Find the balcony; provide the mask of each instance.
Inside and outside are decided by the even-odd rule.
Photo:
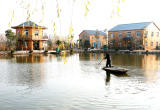
[[[32,40],[48,40],[48,36],[41,36],[29,35],[26,36],[26,35],[22,36],[18,36],[21,37],[19,39]]]

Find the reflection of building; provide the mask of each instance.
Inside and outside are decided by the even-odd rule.
[[[79,47],[83,47],[84,42],[86,41],[84,40],[89,40],[90,42],[90,46],[92,47],[96,47],[100,48],[104,46],[102,45],[106,45],[107,40],[106,39],[106,33],[102,32],[103,31],[93,30],[83,30],[79,35]],[[98,35],[100,37],[97,38],[94,36]]]
[[[141,46],[147,49],[155,49],[157,45],[158,46],[159,46],[160,40],[160,36],[159,34],[160,30],[156,25],[154,22],[144,22],[140,23],[136,23],[126,24],[121,24],[114,27],[108,31],[108,36],[109,44],[110,48],[116,47],[117,49],[118,47],[120,48],[124,47],[133,48],[135,49]]]
[[[40,26],[30,21],[27,22],[23,23],[17,26],[12,27],[12,28],[16,29],[16,35],[20,37],[17,44],[17,49],[20,50],[24,49],[31,50],[36,50],[43,49],[46,44],[46,42],[48,39],[48,37],[47,36],[43,36],[43,30],[47,28],[43,26]]]
[[[37,54],[37,55],[28,56],[28,55],[25,56],[21,55],[17,55],[15,56],[17,64],[18,63],[43,63],[44,61],[44,56],[42,55]]]
[[[144,75],[145,75],[147,79],[145,79],[149,82],[153,82],[157,80],[158,79],[157,74],[159,74],[159,70],[160,66],[159,67],[160,62],[159,64],[160,58],[160,56],[158,55],[144,55],[143,64],[142,62],[142,67],[144,71]]]

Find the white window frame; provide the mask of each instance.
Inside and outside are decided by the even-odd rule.
[[[28,30],[24,30],[24,35],[26,36],[30,35],[28,33]]]
[[[148,47],[148,44],[146,40],[145,43],[145,47]]]
[[[114,33],[111,33],[111,38],[114,38]]]
[[[156,46],[160,45],[159,44],[159,42],[156,42]]]
[[[136,36],[139,37],[140,37],[140,31],[136,31]]]
[[[17,30],[17,36],[19,36],[19,30]]]
[[[119,32],[119,37],[122,37],[122,32]]]
[[[151,47],[153,47],[153,42],[151,42]]]
[[[159,32],[157,32],[157,37],[159,37]]]
[[[131,37],[131,32],[127,32],[127,37]]]
[[[151,37],[154,37],[154,32],[152,31],[151,33]]]
[[[113,43],[110,43],[110,47],[113,47]]]
[[[145,36],[146,37],[148,37],[148,31],[146,31]]]
[[[35,30],[35,36],[38,36],[39,35],[39,31],[37,30]]]
[[[122,43],[118,43],[118,47],[122,47]]]

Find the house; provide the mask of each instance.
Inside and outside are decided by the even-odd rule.
[[[160,40],[160,36],[159,34],[160,30],[157,25],[153,22],[143,22],[139,23],[123,24],[121,24],[116,26],[109,30],[108,33],[109,48],[131,48],[136,49],[140,48],[151,49],[155,49],[159,46]]]
[[[87,39],[90,43],[90,47],[99,48],[104,47],[102,46],[107,45],[107,34],[99,30],[83,30],[79,35],[79,47],[83,48],[84,46],[85,39],[86,41]]]
[[[45,26],[40,26],[31,21],[30,21],[23,23],[17,26],[14,26],[10,28],[16,29],[16,35],[20,37],[19,38],[17,44],[17,50],[35,50],[44,49],[44,48],[46,45],[48,38],[47,36],[43,36],[43,30],[48,28],[44,27]]]

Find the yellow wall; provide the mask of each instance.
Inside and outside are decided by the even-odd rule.
[[[26,48],[23,44],[19,44],[19,47],[16,48],[19,50],[23,50],[21,49],[26,50],[33,50],[34,49],[33,44],[34,39],[35,41],[39,41],[39,48],[42,49],[43,47],[42,43],[43,41],[43,29],[41,28],[37,29],[39,28],[26,27],[25,26],[23,30],[23,27],[17,27],[16,30],[16,36],[17,34],[18,29],[19,31],[19,35],[20,37],[25,39],[25,42],[28,42],[28,47]],[[24,34],[24,30],[28,30],[28,36],[25,36]],[[36,35],[35,37],[35,30],[38,30],[38,36]]]
[[[97,42],[96,41],[95,35],[89,35],[87,32],[83,31],[79,36],[79,40],[82,39],[83,44],[85,40],[89,40],[90,42],[90,46],[93,47],[93,42]],[[101,38],[96,40],[98,41],[99,39],[101,42],[101,47],[104,47],[102,46],[107,44],[106,41],[107,43],[106,39],[103,39],[104,35],[99,35],[100,37]],[[81,45],[78,46],[81,47]],[[84,37],[85,35],[85,39]],[[92,40],[92,38],[93,38],[93,39]]]
[[[109,45],[108,43],[109,47],[112,40],[112,39],[116,39],[115,40],[114,46],[117,48],[118,47],[118,43],[122,43],[122,47],[123,45],[127,45],[128,41],[121,40],[125,37],[127,37],[127,32],[131,32],[131,37],[133,37],[137,40],[135,41],[139,41],[140,43],[140,45],[145,45],[145,42],[147,42],[147,46],[144,47],[147,49],[155,49],[156,47],[156,43],[157,41],[160,45],[160,32],[158,28],[152,23],[152,24],[148,26],[144,31],[144,29],[140,30],[133,30],[117,31],[108,32],[108,39]],[[136,32],[139,31],[140,31],[140,37],[136,36]],[[147,30],[148,34],[148,37],[146,37],[144,36],[143,38],[143,33],[144,35]],[[122,32],[122,37],[119,37],[119,32]],[[111,38],[111,33],[114,33],[114,38]],[[151,38],[151,33],[154,32],[154,36],[152,37]],[[135,44],[133,44],[132,47],[133,48],[135,49]],[[157,32],[159,32],[159,37],[157,37]],[[153,46],[151,46],[151,42],[153,42]]]

